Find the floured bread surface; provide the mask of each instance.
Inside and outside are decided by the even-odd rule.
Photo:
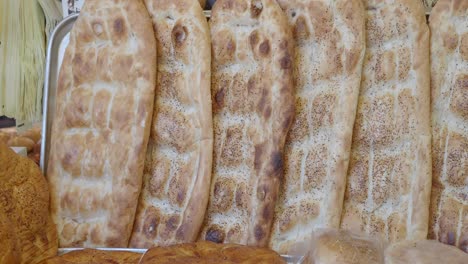
[[[66,50],[59,77],[56,98],[57,102],[51,137],[50,158],[48,165],[48,176],[51,192],[51,212],[58,227],[60,247],[126,247],[129,240],[141,187],[145,152],[149,136],[156,79],[156,45],[151,21],[143,3],[138,0],[87,0],[71,32],[69,45]]]
[[[136,219],[130,246],[138,248],[146,248],[157,245],[169,245],[180,243],[192,242],[196,239],[205,215],[209,193],[211,176],[213,135],[210,87],[211,77],[211,45],[208,24],[199,5],[196,0],[146,0],[146,5],[152,17],[157,41],[158,59],[158,78],[152,128],[146,156],[142,194],[140,196]]]
[[[296,115],[286,143],[285,152],[285,174],[276,208],[275,218],[270,243],[270,247],[285,255],[295,243],[304,240],[317,227],[339,227],[354,121],[357,106],[361,77],[362,65],[365,49],[365,30],[364,9],[361,0],[340,0],[336,1],[322,0],[282,0],[278,2],[287,15],[294,34],[296,45],[295,66],[296,94]]]
[[[422,3],[418,0],[369,0],[364,2],[367,14],[367,42],[360,95],[353,135],[352,149],[347,181],[341,227],[359,232],[363,231],[373,235],[378,235],[392,242],[407,239],[421,239],[427,236],[431,175],[429,59],[429,32]]]
[[[58,247],[57,231],[49,213],[49,191],[47,183],[38,166],[31,160],[25,157],[19,155],[2,143],[0,143],[0,245],[0,263],[12,264],[16,263],[27,264],[34,264],[42,260],[56,255]]]
[[[385,264],[405,264],[409,263],[420,264],[437,264],[441,263],[460,264],[464,264],[468,263],[468,255],[455,247],[446,245],[434,240],[420,240],[418,241],[404,241],[390,245],[385,251]]]
[[[201,239],[215,242],[235,243],[265,246],[268,240],[281,178],[283,174],[283,150],[286,136],[291,125],[294,113],[293,62],[293,49],[294,41],[285,15],[275,0],[219,0],[215,4],[210,22],[211,28],[213,60],[212,67],[212,82],[214,138],[214,163],[209,205],[206,219],[201,234]]]
[[[435,7],[430,17],[431,39],[431,70],[433,149],[433,176],[429,231],[429,238],[438,240],[444,243],[456,246],[468,253],[468,0],[440,0]]]

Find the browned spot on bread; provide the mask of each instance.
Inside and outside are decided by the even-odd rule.
[[[252,0],[251,7],[251,15],[253,18],[257,18],[261,13],[263,9],[263,4],[261,0]]]
[[[119,36],[124,34],[126,29],[125,27],[124,20],[123,18],[119,17],[120,18],[115,19],[113,23],[113,25],[114,33],[118,35]]]
[[[273,175],[270,176],[281,176],[283,168],[283,156],[282,152],[277,151],[272,154],[271,162],[271,166],[273,170]]]
[[[167,220],[166,224],[166,228],[171,231],[173,231],[177,228],[180,216],[178,215],[173,215]]]
[[[216,93],[215,98],[215,100],[216,108],[220,109],[224,106],[224,102],[226,93],[226,91],[225,87],[223,87]]]
[[[213,46],[213,54],[212,54],[215,60],[219,60],[219,63],[222,64],[230,61],[234,59],[234,57],[236,50],[236,43],[233,34],[228,30],[224,30],[217,33],[218,37],[214,38],[213,39],[212,48]]]
[[[177,239],[182,241],[183,240],[184,240],[189,227],[187,224],[188,223],[183,223],[185,224],[182,224],[179,228],[176,233],[176,237]]]
[[[309,37],[310,35],[309,29],[306,22],[304,17],[303,16],[299,16],[301,17],[298,17],[295,24],[293,28],[293,33],[294,37],[296,40],[301,39],[305,39]]]
[[[220,212],[224,212],[228,211],[231,207],[233,203],[234,197],[235,183],[230,179],[225,179],[219,178],[221,179],[218,179],[214,186],[214,191],[212,199],[213,206],[216,211]]]
[[[219,226],[213,225],[207,231],[205,236],[205,240],[217,243],[223,243],[225,238],[225,235],[222,228],[217,227]]]
[[[243,143],[243,127],[241,124],[236,126],[230,127],[227,129],[225,142],[221,150],[221,163],[222,163],[228,166],[233,166],[237,165],[241,163],[243,158],[243,153],[242,149]]]
[[[247,189],[244,183],[240,183],[242,184],[238,184],[236,189],[235,198],[236,205],[238,208],[242,208],[246,209],[247,208],[249,196],[248,197]]]
[[[256,29],[254,32],[253,30],[249,36],[249,42],[252,50],[254,50],[259,40],[258,32]]]
[[[258,241],[262,240],[263,238],[264,240],[265,235],[265,231],[263,229],[260,225],[257,225],[255,228],[254,233],[255,239]]]
[[[262,215],[263,219],[271,219],[273,215],[273,212],[268,204],[263,208]]]
[[[260,169],[260,165],[262,164],[263,155],[265,146],[263,145],[265,144],[259,144],[254,147],[255,151],[254,158],[254,168],[257,173]]]
[[[172,39],[174,46],[178,47],[184,44],[186,39],[187,39],[188,31],[186,27],[181,25],[182,24],[177,23],[174,27],[172,31]]]
[[[269,104],[270,99],[269,97],[270,95],[268,90],[267,89],[263,89],[262,91],[262,95],[259,101],[257,107],[257,111],[262,114],[265,109],[265,105]]]
[[[291,69],[292,65],[291,56],[290,57],[289,53],[285,53],[287,54],[282,58],[280,59],[280,63],[281,69],[285,70],[290,69]]]
[[[264,40],[260,45],[259,48],[260,54],[263,56],[265,56],[269,55],[270,51],[270,44],[268,39]]]
[[[458,44],[458,37],[459,37],[454,27],[452,26],[450,26],[443,34],[442,32],[443,43],[444,47],[449,51],[451,52],[455,50],[457,48]]]
[[[468,32],[466,33],[464,33],[461,37],[459,48],[459,51],[461,56],[463,60],[468,61]]]
[[[452,89],[453,91],[452,98],[450,102],[450,109],[455,113],[462,117],[466,122],[468,119],[468,74],[462,74],[457,76],[456,77],[455,84]]]
[[[142,230],[144,234],[147,239],[152,239],[156,238],[157,234],[157,231],[160,220],[160,215],[158,211],[158,210],[151,206],[146,210],[144,219],[143,230]]]

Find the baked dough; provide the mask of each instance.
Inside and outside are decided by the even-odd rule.
[[[216,264],[218,263],[229,264],[285,264],[285,261],[274,251],[264,248],[250,247],[232,244],[219,244],[204,241],[188,244],[183,244],[167,247],[157,247],[148,250],[141,260],[140,264],[186,264],[199,263]]]
[[[146,5],[152,17],[156,35],[158,55],[158,78],[152,128],[145,163],[143,188],[139,201],[130,247],[147,248],[157,245],[171,245],[177,243],[195,242],[204,218],[208,200],[211,176],[213,135],[210,86],[211,76],[211,46],[208,24],[198,3],[194,0],[146,0]]]
[[[296,44],[295,67],[296,99],[296,113],[294,122],[286,142],[285,153],[285,175],[276,207],[275,218],[270,243],[271,248],[282,254],[286,254],[295,244],[303,241],[317,227],[339,228],[353,128],[359,93],[363,60],[365,51],[365,15],[361,0],[279,0],[278,2],[287,15],[294,34]]]
[[[211,28],[213,60],[212,65],[212,89],[214,140],[213,172],[207,216],[201,234],[200,239],[216,242],[236,243],[257,246],[267,246],[279,186],[283,173],[283,150],[286,136],[291,125],[294,114],[294,92],[292,71],[294,55],[293,50],[294,43],[286,17],[275,0],[218,0],[214,5],[210,22]]]
[[[142,254],[130,252],[122,251],[108,251],[92,249],[84,249],[70,252],[61,256],[57,256],[46,260],[39,264],[101,264],[105,263],[114,264],[139,264]]]
[[[0,143],[0,236],[0,259],[4,258],[2,263],[10,263],[33,264],[57,254],[58,245],[56,228],[49,214],[49,192],[46,180],[42,174],[39,167],[32,161],[15,153],[8,147],[4,144]],[[8,262],[8,252],[9,250],[14,261]]]
[[[405,264],[409,263],[416,264],[437,264],[441,263],[460,264],[464,264],[468,263],[468,255],[455,247],[446,245],[433,240],[421,240],[419,241],[403,241],[389,246],[385,251],[385,264]]]
[[[56,98],[56,107],[51,136],[50,155],[47,173],[51,191],[51,209],[54,220],[58,227],[60,247],[127,247],[130,236],[142,183],[143,168],[150,128],[156,81],[156,45],[150,17],[141,0],[87,0],[71,32],[69,45],[66,50],[59,76]]]
[[[354,127],[352,149],[347,181],[341,227],[382,237],[392,242],[408,239],[423,239],[427,237],[429,205],[431,182],[431,153],[429,63],[429,33],[423,5],[420,0],[366,0],[365,4],[367,12],[367,42],[362,81],[356,119]]]
[[[206,0],[198,0],[200,4],[200,5],[202,8],[203,10],[205,8],[206,4]]]
[[[431,71],[433,148],[433,176],[429,231],[429,238],[438,240],[444,243],[456,246],[468,253],[468,0],[439,0],[432,12],[430,17],[431,39],[431,61],[432,67]]]
[[[311,251],[306,256],[304,263],[323,264],[383,264],[384,260],[384,246],[382,242],[368,237],[364,235],[359,235],[348,231],[332,229],[316,229],[311,246]]]
[[[0,263],[5,264],[16,264],[20,263],[20,255],[14,231],[13,226],[10,220],[4,212],[0,212]]]

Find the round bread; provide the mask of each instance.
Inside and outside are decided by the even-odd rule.
[[[11,229],[15,236],[20,256],[20,263],[36,263],[43,259],[56,255],[58,245],[56,229],[49,215],[49,193],[47,183],[38,166],[32,161],[13,152],[10,148],[5,145],[0,143],[0,163],[2,168],[0,171],[0,214],[3,214],[11,223]]]
[[[26,147],[28,152],[32,151],[34,147],[35,143],[33,140],[27,137],[19,136],[17,136],[12,138],[8,141],[7,145],[11,147]]]
[[[123,251],[107,251],[92,249],[84,249],[71,252],[63,255],[50,258],[40,263],[41,264],[77,264],[100,263],[125,264],[138,264],[142,255],[138,253],[129,252]]]
[[[155,263],[162,264],[180,264],[203,263],[221,263],[228,264],[232,263],[245,264],[255,264],[264,263],[275,264],[286,263],[276,252],[266,248],[252,247],[233,244],[219,244],[206,241],[188,244],[182,244],[166,247],[156,247],[148,250],[141,260],[139,264],[151,264]]]
[[[417,264],[435,264],[439,263],[462,264],[468,263],[468,255],[456,247],[443,244],[434,240],[423,240],[419,241],[405,241],[394,244],[387,248],[385,252],[385,264],[404,264],[408,263]]]

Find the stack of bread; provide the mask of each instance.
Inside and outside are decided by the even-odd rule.
[[[451,263],[468,263],[468,161],[468,0],[438,0],[427,25],[423,3],[415,0],[217,0],[208,25],[198,0],[87,0],[72,30],[59,75],[47,173],[50,195],[50,214],[56,227],[60,247],[107,248],[151,248],[145,255],[85,250],[50,259],[43,263],[89,263],[109,260],[119,263],[283,263],[278,254],[300,254],[310,263],[431,263],[451,259]],[[22,254],[7,228],[0,228],[10,259]],[[18,220],[0,218],[0,225],[7,226]]]

